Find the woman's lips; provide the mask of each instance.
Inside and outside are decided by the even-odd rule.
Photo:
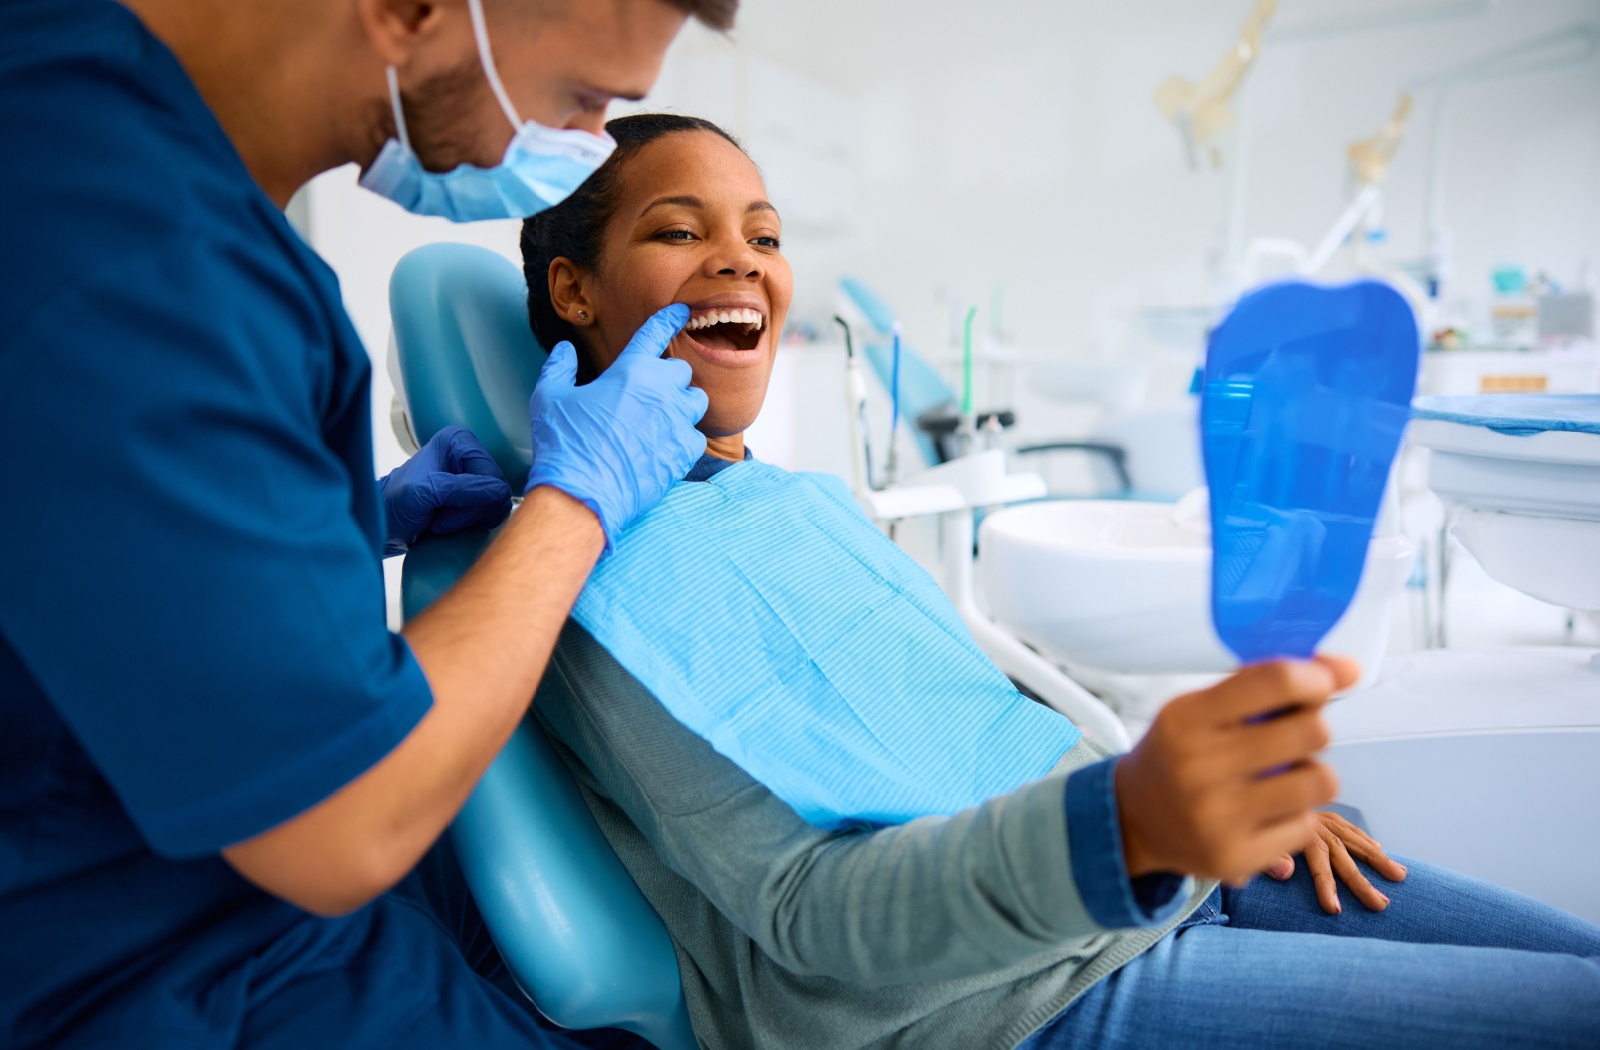
[[[746,296],[734,299],[715,301],[691,308],[691,316],[682,334],[698,357],[710,363],[734,366],[753,364],[760,361],[767,343],[768,329],[766,311]]]

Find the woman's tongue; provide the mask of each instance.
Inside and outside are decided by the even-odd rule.
[[[726,351],[735,351],[743,349],[742,341],[738,339],[735,325],[723,323],[708,326],[689,333],[694,340],[708,349]]]

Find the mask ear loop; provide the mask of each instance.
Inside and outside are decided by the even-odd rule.
[[[467,0],[480,60],[485,76],[503,112],[516,132],[522,130],[523,122],[503,86],[492,56],[481,0]]]
[[[386,78],[389,90],[394,120],[400,145],[408,152],[412,151],[405,119],[403,113],[396,69],[392,66],[386,66]]]

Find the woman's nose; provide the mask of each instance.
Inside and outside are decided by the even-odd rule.
[[[764,271],[760,255],[740,237],[717,242],[707,262],[708,267],[716,276],[755,279],[761,277]]]

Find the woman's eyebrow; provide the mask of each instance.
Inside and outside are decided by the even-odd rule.
[[[701,198],[690,195],[677,195],[658,198],[646,206],[640,213],[641,218],[657,207],[674,206],[702,209],[706,208],[706,202]],[[750,201],[745,210],[746,214],[769,212],[777,216],[777,209],[769,202],[765,200]]]
[[[705,203],[703,199],[690,195],[681,195],[662,197],[654,200],[641,211],[641,217],[657,207],[668,206],[679,206],[700,209],[705,208]]]

